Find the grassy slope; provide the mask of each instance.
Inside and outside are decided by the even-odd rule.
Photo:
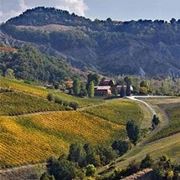
[[[153,158],[157,158],[162,155],[165,154],[169,156],[174,162],[180,163],[180,135],[179,130],[180,124],[180,113],[179,115],[180,109],[180,98],[172,98],[168,99],[157,99],[147,100],[148,103],[152,103],[150,104],[158,111],[158,115],[162,118],[164,117],[164,112],[168,113],[169,121],[169,125],[168,125],[162,121],[166,121],[167,120],[161,119],[161,124],[163,124],[164,128],[162,127],[158,129],[161,130],[156,132],[152,137],[150,136],[146,139],[150,139],[150,143],[142,143],[138,146],[133,148],[133,149],[123,156],[117,159],[113,164],[114,164],[116,168],[123,169],[133,161],[139,162],[147,155],[145,154],[150,154]],[[104,172],[103,175],[107,175],[113,172],[111,168],[108,172],[107,167],[99,168],[99,172]]]
[[[128,120],[134,120],[139,123],[143,120],[143,113],[137,103],[133,102],[129,100],[123,100],[119,99],[117,100],[113,100],[98,106],[94,107],[87,108],[84,110],[85,112],[99,117],[115,123],[125,125]]]
[[[147,155],[145,154],[150,154],[153,158],[157,158],[164,154],[168,155],[174,162],[180,162],[180,133],[174,135],[158,140],[140,147],[135,147],[133,151],[131,151],[121,158],[119,161],[123,161],[116,164],[118,168],[123,168],[133,161],[139,162]]]
[[[135,147],[130,153],[126,154],[123,158],[127,159],[127,161],[121,163],[122,166],[123,164],[124,163],[129,162],[132,160],[142,159],[147,153],[150,153],[155,158],[163,154],[167,154],[168,156],[172,158],[173,161],[180,162],[180,135],[179,131],[180,125],[180,98],[172,98],[170,99],[157,99],[149,100],[149,103],[150,101],[152,105],[158,105],[160,109],[164,112],[168,114],[169,120],[169,124],[167,125],[155,134],[154,135],[150,140],[151,142],[146,144],[139,147]],[[161,118],[161,123],[163,123],[162,120]]]
[[[23,83],[23,82],[15,80],[11,80],[3,78],[0,78],[0,87],[8,88],[13,89],[17,91],[19,91],[33,95],[38,96],[45,98],[46,98],[48,93],[50,93],[54,94],[58,96],[63,100],[66,101],[77,102],[81,107],[86,106],[88,106],[94,104],[102,103],[103,101],[104,100],[96,99],[81,98],[68,95],[59,91],[48,89],[39,86],[35,86]]]
[[[21,93],[15,92],[7,92],[5,93],[0,93],[0,100],[1,98],[0,105],[0,115],[17,115],[30,113],[48,111],[57,111],[64,110],[64,107],[54,103],[52,103],[42,98],[40,98],[36,97]]]
[[[180,131],[180,103],[176,103],[178,104],[166,104],[160,105],[164,110],[167,114],[169,118],[169,122],[168,126],[165,127],[154,136],[153,135],[152,140],[156,140],[164,137],[167,137],[176,133],[179,133]]]
[[[106,143],[120,135],[120,133],[123,128],[122,126],[108,122],[99,118],[93,117],[89,115],[83,114],[79,112],[49,112],[49,113],[19,116],[20,117],[0,117],[0,127],[1,131],[0,136],[0,166],[9,165],[21,165],[27,163],[33,163],[43,161],[49,157],[54,155],[58,156],[62,153],[67,152],[68,147],[70,143],[77,142],[88,142],[95,145],[97,144]]]

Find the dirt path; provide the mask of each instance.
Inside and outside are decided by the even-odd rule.
[[[132,180],[143,179],[144,177],[145,176],[153,171],[151,168],[146,168],[148,169],[145,169],[136,173],[132,175],[122,179],[123,180]]]
[[[130,96],[126,98],[128,98],[128,99],[142,103],[146,106],[147,106],[147,107],[152,114],[152,116],[157,114],[154,108],[146,102],[142,100],[138,99],[134,96]]]
[[[29,165],[17,167],[6,169],[4,169],[0,170],[0,180],[38,180],[40,175],[45,171],[45,165],[47,164],[43,163],[41,164]]]

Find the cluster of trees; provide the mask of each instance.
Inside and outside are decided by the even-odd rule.
[[[160,95],[175,96],[179,96],[180,94],[180,78],[166,77],[158,77],[158,75],[155,79],[155,77],[149,78],[137,76],[127,76],[129,77],[123,76],[117,76],[119,77],[115,77],[116,81],[121,85],[126,84],[125,78],[128,78],[133,88],[133,89],[132,93],[136,95],[149,95],[147,94],[154,95]],[[125,94],[124,91],[126,90],[122,89],[122,94]]]
[[[47,95],[47,97],[48,101],[56,103],[66,107],[66,110],[70,110],[68,109],[71,108],[74,110],[78,110],[76,109],[79,108],[79,104],[76,102],[70,102],[62,100],[59,96],[56,96],[50,93]]]
[[[21,48],[16,52],[4,53],[0,53],[0,74],[7,77],[11,79],[15,77],[18,78],[32,81],[53,82],[58,82],[68,77],[72,77],[74,73],[70,69],[70,65],[64,62],[64,60],[60,58],[57,58],[43,54],[35,48],[31,46],[24,46]]]
[[[47,172],[45,173],[41,176],[41,180],[59,179],[63,180],[78,179],[83,179],[83,177],[88,176],[94,176],[96,172],[96,167],[102,165],[108,164],[110,161],[116,157],[116,155],[115,151],[113,151],[111,147],[100,146],[96,147],[96,148],[88,144],[84,144],[84,145],[77,143],[70,145],[69,152],[67,156],[62,155],[59,159],[51,158],[47,161]]]
[[[153,169],[151,173],[149,174],[149,178],[152,179],[160,180],[165,179],[169,179],[178,180],[179,176],[178,174],[180,171],[180,166],[178,165],[173,164],[169,158],[165,155],[161,156],[157,161],[153,160],[151,156],[148,153],[143,160],[139,163],[134,162],[136,161],[131,162],[127,168],[125,169],[119,170],[115,170],[112,176],[107,178],[109,180],[113,180],[122,179],[144,169],[148,168],[152,168]]]
[[[58,159],[52,158],[48,160],[47,165],[47,173],[42,174],[41,180],[50,179],[77,179],[81,179],[86,176],[94,176],[96,172],[96,167],[108,164],[113,161],[116,157],[124,155],[132,146],[132,144],[136,145],[141,135],[141,131],[140,128],[136,122],[131,120],[127,122],[126,127],[127,135],[130,141],[120,140],[116,140],[110,145],[112,146],[107,146],[101,145],[94,147],[89,144],[84,144],[76,143],[70,145],[69,152],[67,156],[62,156]],[[130,164],[127,168],[120,171],[115,171],[112,177],[107,177],[112,180],[128,176],[141,170],[147,168],[154,168],[153,175],[157,176],[159,171],[156,171],[154,161],[148,154],[141,162],[140,164],[134,162],[130,163]],[[155,114],[152,121],[156,127],[159,123],[159,119]],[[166,172],[170,173],[169,168]],[[165,171],[163,176],[166,174]],[[157,167],[160,169],[160,166]],[[158,164],[160,163],[155,163]],[[174,172],[173,175],[174,177]]]
[[[126,127],[128,136],[130,140],[130,142],[122,140],[115,140],[112,144],[111,146],[99,145],[95,147],[94,147],[89,144],[84,144],[84,145],[79,143],[71,144],[69,150],[69,152],[67,156],[62,156],[58,159],[50,158],[47,162],[47,173],[45,173],[41,176],[41,180],[49,179],[49,180],[53,178],[58,179],[74,179],[78,178],[82,179],[85,176],[94,176],[96,171],[96,167],[109,164],[111,162],[118,156],[121,156],[127,152],[131,147],[131,143],[136,144],[139,138],[139,128],[135,123],[134,121],[128,121],[127,125]]]
[[[99,76],[96,74],[89,74],[87,79],[87,83],[86,84],[80,81],[80,79],[76,78],[73,82],[73,90],[72,94],[76,95],[77,96],[84,97],[89,96],[87,97],[93,98],[95,93],[94,90],[94,86],[97,85],[98,85],[99,81]]]

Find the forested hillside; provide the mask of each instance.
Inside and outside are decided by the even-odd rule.
[[[25,46],[21,48],[14,52],[0,51],[0,66],[1,74],[7,76],[14,76],[18,78],[33,81],[54,82],[58,82],[66,78],[74,77],[72,76],[76,74],[75,73],[72,67],[65,62],[63,58],[57,58],[43,54],[35,48],[31,46]]]
[[[166,22],[162,20],[150,21],[152,20],[144,20],[124,22],[112,21],[109,17],[106,21],[96,20],[92,21],[92,20],[72,14],[66,11],[59,10],[52,8],[46,8],[40,7],[30,10],[28,10],[18,17],[11,19],[0,26],[0,43],[13,46],[20,46],[29,43],[37,46],[41,51],[57,57],[63,57],[74,66],[84,70],[88,69],[97,71],[101,73],[117,75],[127,74],[134,75],[146,75],[150,76],[159,75],[171,75],[180,76],[180,20],[171,19],[171,22]]]

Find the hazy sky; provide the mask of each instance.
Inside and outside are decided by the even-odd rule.
[[[142,19],[160,19],[169,20],[173,17],[180,20],[180,0],[0,0],[0,22],[6,21],[9,18],[18,15],[27,9],[38,6],[43,6],[54,7],[69,10],[70,12],[74,12],[79,15],[85,16],[93,19],[95,18],[102,19],[106,19],[109,17],[116,20],[130,20],[135,19],[133,20]]]

